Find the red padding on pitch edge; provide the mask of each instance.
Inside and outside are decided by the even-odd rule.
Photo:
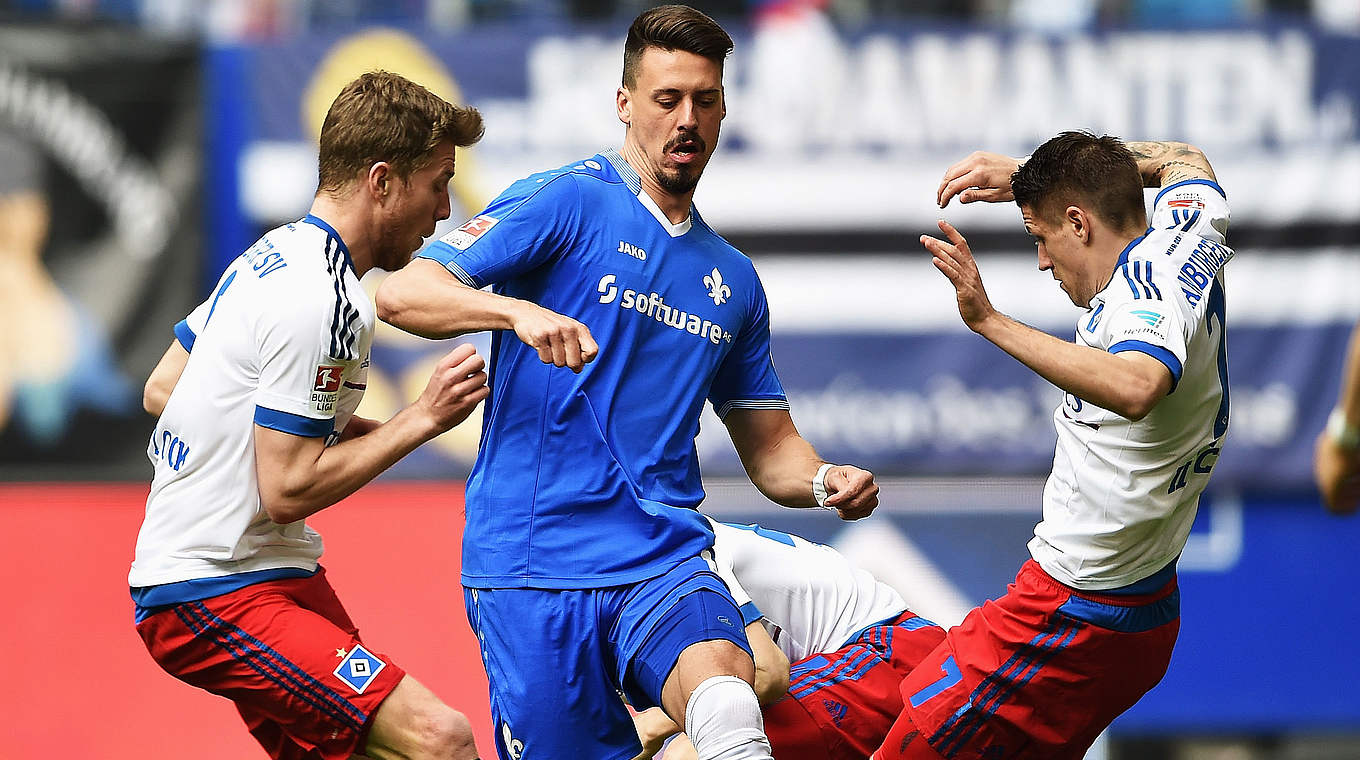
[[[0,607],[0,641],[5,652],[5,679],[13,688],[0,690],[0,712],[6,724],[6,757],[64,756],[124,760],[164,757],[227,760],[263,756],[228,702],[178,682],[156,667],[135,633],[126,579],[148,490],[147,484],[53,484],[0,484],[0,520],[6,531],[4,573],[9,598]],[[326,539],[325,563],[330,579],[365,639],[393,656],[410,674],[472,720],[482,757],[494,756],[485,678],[476,645],[463,611],[459,574],[464,503],[462,482],[376,483],[309,521]]]

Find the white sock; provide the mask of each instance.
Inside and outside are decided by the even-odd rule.
[[[696,750],[699,760],[771,760],[771,748],[763,730],[763,719],[757,698],[751,686],[736,676],[715,676],[705,680],[693,691],[686,708],[685,730]]]

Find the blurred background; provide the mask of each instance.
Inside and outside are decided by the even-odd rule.
[[[871,520],[852,525],[767,504],[747,484],[720,422],[707,415],[699,444],[713,515],[768,524],[836,545],[901,590],[915,609],[947,625],[984,599],[1000,595],[1024,558],[1055,441],[1050,415],[1061,394],[960,325],[951,290],[915,241],[945,217],[970,237],[995,304],[1009,314],[1068,339],[1078,312],[1037,263],[1014,206],[935,207],[935,189],[946,166],[978,148],[1021,156],[1063,128],[1195,143],[1207,153],[1234,209],[1228,275],[1232,428],[1181,563],[1182,635],[1165,681],[1116,723],[1091,757],[1250,760],[1360,758],[1360,666],[1353,628],[1360,623],[1360,522],[1325,516],[1310,482],[1312,444],[1335,400],[1346,339],[1360,312],[1360,2],[1346,0],[721,0],[695,3],[734,33],[722,142],[695,199],[706,220],[754,259],[770,297],[775,358],[801,431],[828,459],[866,465],[885,483],[883,506]],[[172,324],[202,300],[224,266],[267,229],[305,214],[316,184],[316,134],[327,106],[344,83],[372,67],[396,71],[486,115],[486,139],[459,158],[452,229],[522,175],[583,159],[623,139],[613,108],[627,23],[649,3],[613,0],[0,0],[0,325],[0,524],[7,528],[0,638],[10,687],[0,691],[4,758],[259,758],[228,704],[159,673],[133,632],[125,577],[152,467],[144,455],[152,422],[140,409],[141,382],[172,339]],[[409,456],[377,484],[313,521],[328,539],[326,566],[366,638],[475,719],[484,756],[493,756],[483,674],[461,608],[457,579],[463,483],[477,446],[477,418]],[[385,419],[413,398],[448,347],[379,327],[362,415]]]

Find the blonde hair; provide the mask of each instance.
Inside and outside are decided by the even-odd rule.
[[[476,109],[454,105],[431,93],[428,89],[399,75],[382,70],[363,74],[345,86],[330,107],[322,124],[319,141],[319,191],[336,192],[377,162],[388,162],[403,180],[428,163],[436,146],[445,139],[452,140],[455,146],[466,147],[476,143],[485,131],[482,117]]]

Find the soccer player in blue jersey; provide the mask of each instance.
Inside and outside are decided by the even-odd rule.
[[[616,112],[626,128],[623,148],[520,180],[474,218],[386,281],[377,294],[380,318],[417,334],[443,337],[492,328],[492,378],[480,454],[469,481],[463,574],[470,621],[479,639],[488,676],[500,757],[631,759],[641,748],[618,692],[639,708],[659,705],[690,734],[702,758],[769,758],[740,613],[704,555],[715,539],[706,519],[694,509],[703,498],[694,440],[706,398],[722,418],[753,481],[769,498],[792,507],[834,507],[845,520],[866,517],[877,505],[877,487],[867,470],[824,463],[796,430],[770,357],[767,303],[752,263],[709,228],[691,204],[694,189],[717,143],[725,106],[721,72],[732,40],[714,21],[689,7],[665,6],[642,12],[629,30]]]

